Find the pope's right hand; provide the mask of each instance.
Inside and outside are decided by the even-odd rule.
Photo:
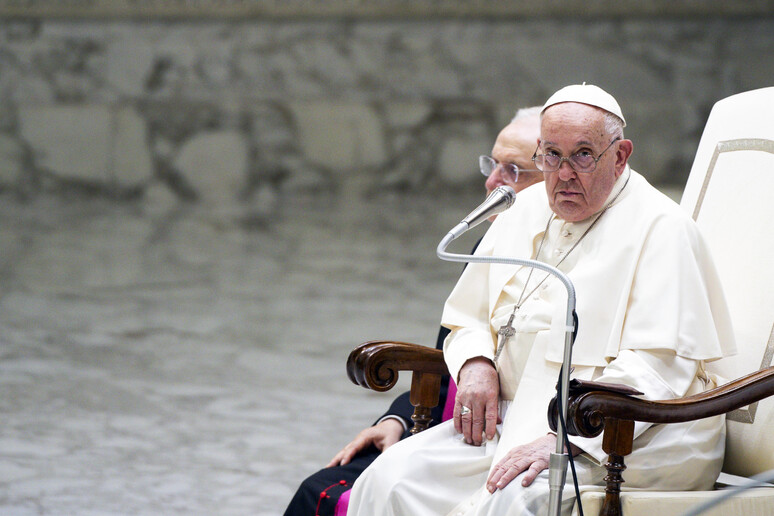
[[[483,357],[476,357],[467,361],[460,370],[453,415],[456,432],[463,434],[465,442],[478,446],[483,442],[483,435],[488,439],[494,438],[498,421],[499,380],[497,371],[490,360]],[[462,409],[466,406],[470,412]]]

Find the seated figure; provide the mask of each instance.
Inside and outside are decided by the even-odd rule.
[[[363,470],[385,450],[398,441],[411,435],[413,406],[409,403],[409,393],[405,392],[396,398],[385,414],[376,421],[374,425],[363,430],[334,457],[326,467],[307,477],[299,487],[286,510],[283,516],[338,516],[346,511],[346,501],[353,483]],[[543,180],[542,173],[534,168],[530,158],[539,133],[539,107],[519,109],[508,125],[500,131],[492,150],[492,155],[479,157],[479,168],[486,178],[485,186],[488,193],[501,185],[507,185],[518,191]],[[447,376],[442,379],[440,403],[432,412],[432,426],[450,418],[456,390],[454,383]],[[435,347],[441,349],[449,330],[441,326]],[[447,388],[450,394],[447,399]]]
[[[565,87],[550,97],[542,109],[539,141],[531,160],[544,173],[545,187],[522,191],[513,207],[498,216],[476,250],[476,255],[532,258],[558,268],[570,278],[576,288],[579,325],[573,350],[572,377],[628,385],[642,392],[646,399],[672,399],[714,388],[718,381],[706,372],[705,363],[734,353],[735,346],[721,285],[694,220],[627,165],[634,144],[623,136],[625,120],[618,102],[601,88],[584,84]],[[444,358],[458,387],[451,420],[388,448],[361,474],[352,491],[348,515],[532,515],[548,513],[548,458],[556,448],[556,435],[550,431],[546,414],[562,366],[565,329],[566,289],[554,276],[526,266],[474,263],[468,265],[445,305],[441,323],[452,331],[444,343]],[[707,489],[715,482],[723,461],[725,424],[723,415],[697,421],[668,425],[636,424],[633,452],[627,458],[626,487],[665,490]],[[596,438],[570,438],[569,451],[573,456],[580,486],[601,485],[606,474],[600,436]],[[570,514],[575,501],[570,481],[563,492],[562,514]]]

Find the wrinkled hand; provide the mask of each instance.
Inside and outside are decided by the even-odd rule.
[[[466,443],[478,446],[483,442],[482,434],[485,433],[486,439],[494,438],[498,421],[498,410],[499,380],[497,371],[489,360],[482,357],[477,357],[467,361],[460,370],[458,388],[453,412],[454,426],[456,431],[463,434]],[[470,412],[464,415],[460,414],[462,405],[470,408]]]
[[[397,420],[390,418],[363,430],[349,443],[333,457],[326,467],[348,464],[357,453],[373,445],[382,452],[394,444],[399,441],[404,431],[403,426]]]
[[[550,454],[556,451],[556,435],[548,434],[528,444],[515,447],[493,468],[486,485],[489,492],[493,493],[496,489],[501,489],[508,485],[515,477],[525,471],[521,484],[525,487],[531,485],[539,473],[549,467]],[[583,451],[571,444],[571,448],[573,456],[577,455]]]

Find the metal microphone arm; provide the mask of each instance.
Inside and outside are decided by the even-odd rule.
[[[556,268],[539,261],[526,259],[490,256],[477,256],[447,253],[446,249],[452,242],[470,228],[462,228],[458,225],[444,237],[437,247],[437,256],[443,260],[449,261],[471,263],[492,263],[529,266],[546,272],[558,278],[563,284],[567,291],[567,305],[566,332],[562,371],[560,383],[560,398],[561,414],[566,415],[567,410],[572,347],[572,338],[575,328],[573,314],[575,312],[576,298],[574,286],[568,277]],[[549,485],[550,489],[549,508],[549,516],[560,516],[562,493],[566,478],[567,465],[569,460],[568,454],[564,449],[564,442],[565,428],[558,427],[556,452],[551,454],[549,465]],[[563,418],[559,418],[558,426],[562,425]]]

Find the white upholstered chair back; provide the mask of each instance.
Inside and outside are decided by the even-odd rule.
[[[774,236],[774,192],[774,86],[734,95],[716,103],[708,119],[680,205],[690,212],[699,225],[706,239],[723,284],[736,336],[738,355],[709,364],[708,369],[728,381],[772,365],[774,350]],[[725,473],[748,476],[774,468],[774,397],[728,414]]]

